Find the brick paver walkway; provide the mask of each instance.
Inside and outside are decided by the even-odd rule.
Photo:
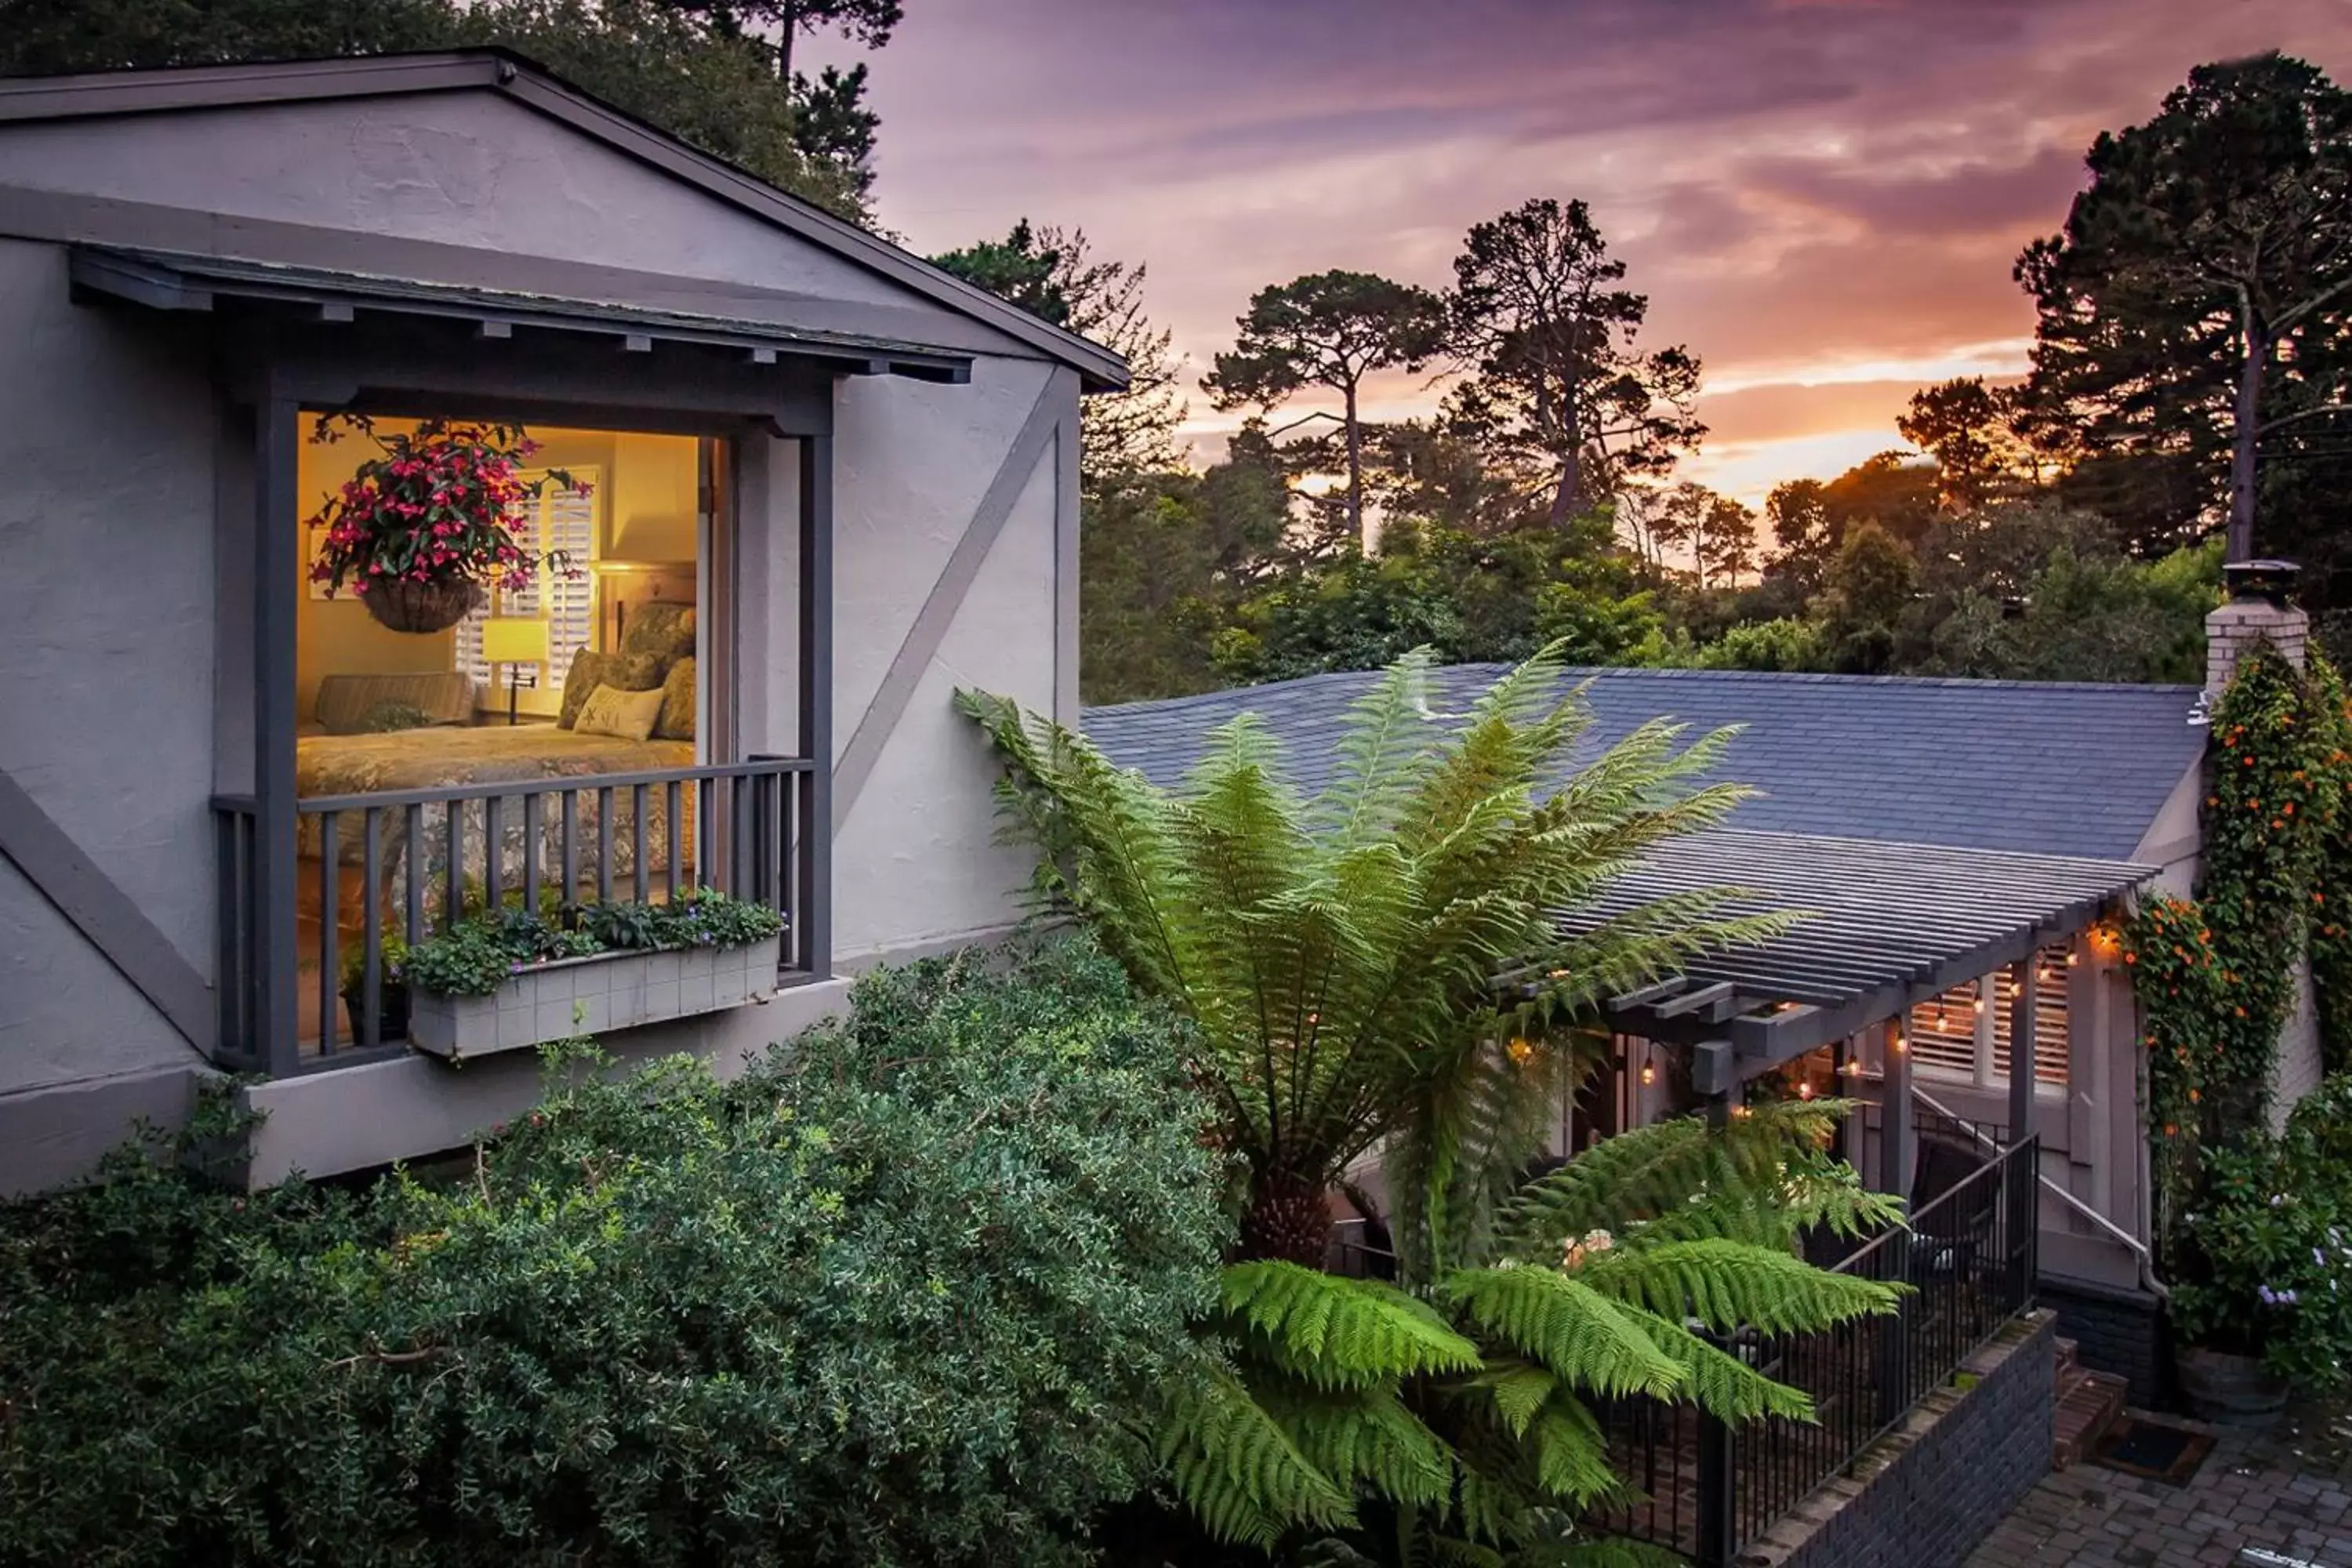
[[[2217,1568],[2240,1563],[2242,1552],[2251,1547],[2269,1555],[2247,1557],[2245,1563],[2280,1568],[2295,1562],[2352,1568],[2352,1481],[2336,1460],[2304,1447],[2301,1431],[2291,1426],[2273,1436],[2222,1436],[2187,1486],[2176,1487],[2084,1463],[2045,1479],[1971,1556],[1967,1568]]]

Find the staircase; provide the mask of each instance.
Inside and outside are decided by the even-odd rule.
[[[2091,1451],[2121,1415],[2125,1405],[2126,1382],[2119,1376],[2082,1368],[2077,1362],[2077,1342],[2063,1338],[2055,1341],[2055,1436],[2053,1469],[2064,1470]]]

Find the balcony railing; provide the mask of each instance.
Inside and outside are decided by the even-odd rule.
[[[386,984],[394,942],[412,946],[450,921],[481,910],[670,899],[706,887],[773,908],[785,917],[782,975],[814,973],[823,965],[822,937],[807,917],[816,897],[808,847],[819,833],[808,761],[760,756],[750,761],[635,773],[492,783],[299,799],[295,804],[296,939],[291,951],[272,952],[261,933],[257,837],[264,830],[252,798],[226,796],[215,800],[219,864],[219,1021],[223,1057],[280,1075],[401,1051],[403,992]],[[294,1008],[271,1008],[268,999],[278,986],[299,987]],[[293,1030],[269,1025],[291,1012]]]
[[[1641,1494],[1632,1502],[1594,1518],[1598,1528],[1678,1552],[1708,1568],[1726,1563],[1825,1481],[1841,1473],[1931,1391],[1949,1382],[1963,1362],[2007,1321],[2032,1303],[2037,1268],[2036,1142],[2008,1147],[1910,1217],[1907,1225],[1876,1237],[1837,1264],[1835,1271],[1908,1286],[1894,1315],[1853,1321],[1816,1335],[1736,1334],[1723,1347],[1766,1375],[1808,1394],[1815,1410],[1812,1423],[1770,1418],[1732,1428],[1690,1406],[1639,1398],[1612,1402],[1601,1411],[1613,1467]]]

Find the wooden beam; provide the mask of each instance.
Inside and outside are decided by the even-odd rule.
[[[2038,953],[2031,953],[2011,964],[2011,996],[2010,1024],[2009,1100],[2010,1142],[2013,1145],[2032,1136],[2035,1088],[2035,1036],[2038,1010]]]
[[[14,777],[0,769],[0,851],[194,1049],[210,1054],[217,1024],[210,988],[202,976],[136,904],[41,807]]]

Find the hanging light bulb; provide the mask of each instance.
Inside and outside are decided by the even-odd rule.
[[[1640,1070],[1640,1082],[1645,1086],[1654,1085],[1656,1073],[1654,1064],[1645,1061]]]

